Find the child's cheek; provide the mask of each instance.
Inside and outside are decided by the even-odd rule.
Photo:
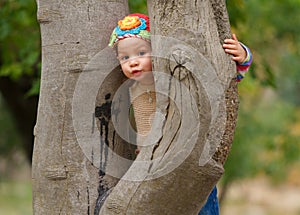
[[[131,78],[131,74],[127,71],[126,70],[122,70],[124,75],[128,78]]]

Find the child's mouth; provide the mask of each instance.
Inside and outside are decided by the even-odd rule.
[[[132,75],[139,75],[141,72],[141,70],[133,70],[132,73]]]

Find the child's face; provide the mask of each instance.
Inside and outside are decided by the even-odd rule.
[[[136,38],[127,38],[118,42],[118,48],[117,46],[118,54],[118,59],[120,62],[122,70],[126,77],[133,79],[143,84],[153,84],[154,80],[152,72],[151,49],[150,43],[142,39]]]

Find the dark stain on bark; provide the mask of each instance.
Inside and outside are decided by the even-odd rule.
[[[99,178],[98,195],[94,211],[94,215],[98,215],[103,204],[106,198],[109,194],[109,189],[105,184],[103,178],[105,175],[106,166],[108,157],[108,153],[109,141],[108,137],[109,133],[109,122],[111,119],[111,106],[112,108],[111,94],[109,93],[105,95],[105,102],[95,108],[95,117],[99,120],[100,124],[100,157]],[[111,144],[114,145],[114,143]],[[113,140],[114,142],[114,137]]]

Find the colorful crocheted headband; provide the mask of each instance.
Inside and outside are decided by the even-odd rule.
[[[150,27],[149,18],[147,15],[135,13],[136,14],[130,14],[123,19],[118,22],[118,25],[114,30],[110,38],[109,46],[112,47],[120,40],[132,37],[139,38],[149,41],[150,41]]]

